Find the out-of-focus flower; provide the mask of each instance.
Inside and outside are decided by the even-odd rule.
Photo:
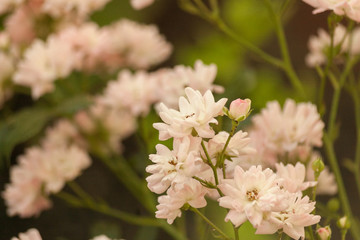
[[[229,110],[229,117],[232,119],[237,121],[245,119],[249,113],[251,106],[251,100],[249,99],[245,99],[243,100],[239,98],[231,102]]]
[[[191,88],[199,91],[203,94],[208,90],[217,93],[221,93],[224,91],[223,87],[216,85],[212,85],[216,77],[217,71],[217,67],[215,64],[205,65],[201,60],[197,60],[194,65],[193,69],[190,67],[186,67],[182,65],[176,66],[174,69],[175,73],[184,81],[185,85],[191,87]]]
[[[185,182],[180,184],[176,184],[167,190],[167,195],[159,196],[158,200],[159,204],[157,205],[156,218],[162,218],[167,219],[168,224],[172,224],[176,217],[181,217],[181,209],[185,204],[189,204],[192,207],[196,208],[200,208],[205,207],[207,203],[204,197],[207,191],[199,182],[195,180],[190,178]]]
[[[173,151],[169,150],[166,146],[159,144],[156,146],[157,154],[150,154],[150,159],[154,164],[146,167],[146,172],[153,174],[145,179],[148,183],[148,188],[152,191],[159,194],[167,190],[172,183],[180,183],[184,181],[184,178],[190,178],[200,172],[205,166],[199,155],[200,145],[201,139],[189,136],[182,139],[175,139],[173,143]]]
[[[16,237],[11,238],[11,240],[42,240],[41,236],[37,229],[31,228],[33,229],[29,229],[27,232],[23,233],[20,233],[18,238]]]
[[[146,69],[163,61],[168,58],[172,51],[172,47],[159,32],[157,27],[154,25],[142,25],[129,20],[121,20],[111,25],[108,29],[111,33],[111,42],[109,43],[113,52],[117,52],[124,57],[125,65],[137,69]]]
[[[155,1],[153,0],[132,0],[130,1],[133,8],[137,10],[143,9],[144,8],[150,5]]]
[[[194,129],[200,137],[206,138],[210,138],[214,136],[214,132],[209,124],[212,123],[217,124],[216,117],[222,114],[222,110],[227,100],[228,99],[222,98],[216,103],[210,89],[202,96],[200,92],[189,87],[185,89],[187,99],[184,97],[180,97],[179,102],[179,111],[167,108],[163,103],[159,105],[160,110],[159,114],[164,123],[156,123],[152,126],[159,130],[159,140],[165,140],[172,137],[179,138],[190,135]]]
[[[66,15],[70,15],[75,14],[75,15],[81,17],[79,18],[84,18],[88,17],[91,13],[104,7],[110,0],[70,0],[72,1],[64,0],[45,0],[42,6],[42,11],[56,18],[59,18]]]
[[[302,103],[296,104],[294,100],[287,99],[282,110],[278,102],[274,101],[268,103],[266,108],[262,110],[260,114],[255,115],[252,119],[253,127],[249,132],[254,145],[258,151],[258,154],[263,154],[259,157],[263,160],[264,164],[273,165],[284,157],[290,158],[286,160],[292,161],[302,157],[307,157],[313,147],[318,147],[322,145],[322,139],[324,124],[321,120],[319,113],[317,111],[316,106],[310,103]]]
[[[140,115],[145,116],[149,112],[151,105],[155,102],[156,98],[155,93],[156,86],[155,81],[152,80],[150,75],[145,72],[138,72],[133,74],[129,71],[125,70],[120,72],[116,81],[111,81],[107,86],[102,97],[101,96],[99,101],[106,106],[108,106],[114,109],[123,109],[130,112],[134,116],[138,116]]]
[[[217,68],[215,64],[205,65],[200,59],[195,62],[194,68],[188,67],[189,66],[178,65],[171,69],[161,69],[151,74],[157,85],[157,90],[158,102],[162,102],[168,107],[176,109],[177,107],[179,97],[185,95],[184,91],[185,87],[190,87],[195,90],[199,90],[203,94],[208,90],[217,93],[222,93],[224,89],[220,86],[212,84],[216,78]]]
[[[309,38],[308,47],[310,51],[306,57],[306,62],[309,67],[314,67],[325,64],[327,60],[327,57],[331,42],[331,38],[328,32],[322,29],[318,29],[318,36],[312,36]],[[347,31],[343,25],[339,25],[335,28],[334,33],[333,44],[334,48],[338,47],[341,52],[347,51],[347,46],[348,42]],[[356,46],[359,44],[354,42],[352,46]]]
[[[29,6],[24,5],[18,8],[17,8],[15,12],[13,13],[7,18],[5,23],[6,31],[9,35],[12,42],[13,43],[21,46],[30,44],[36,37],[34,22],[34,17],[32,11]]]
[[[295,166],[291,164],[287,164],[286,166],[282,163],[278,164],[277,162],[276,166],[275,164],[277,172],[276,173],[278,177],[282,179],[281,184],[286,190],[292,193],[296,193],[297,192],[306,190],[307,188],[315,186],[318,183],[314,181],[309,182],[305,182],[306,170],[305,166],[302,163],[298,162]]]
[[[25,51],[23,60],[19,64],[13,80],[17,84],[30,87],[32,91],[32,96],[35,100],[46,93],[53,91],[54,87],[54,81],[68,76],[74,68],[75,57],[71,48],[66,42],[59,41],[59,39],[52,35],[46,42],[39,40],[35,40],[31,46]]]
[[[10,177],[11,183],[6,186],[3,196],[8,207],[8,212],[9,216],[18,215],[21,217],[29,217],[37,215],[43,210],[49,208],[51,204],[47,197],[48,194],[59,192],[64,185],[66,181],[71,181],[80,175],[81,171],[89,166],[91,162],[89,156],[83,150],[73,145],[68,147],[50,147],[46,146],[40,147],[32,147],[28,149],[25,154],[19,157],[19,165],[14,166],[11,170],[11,175]]]

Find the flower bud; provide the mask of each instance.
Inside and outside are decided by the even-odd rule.
[[[316,181],[317,179],[322,171],[323,171],[325,167],[323,162],[321,158],[319,158],[315,160],[312,164],[312,168],[314,171]]]
[[[317,229],[317,233],[319,237],[320,240],[330,240],[331,236],[331,228],[328,226],[327,226]]]
[[[248,115],[250,110],[251,104],[251,100],[249,99],[245,99],[243,100],[239,98],[231,102],[229,112],[229,118],[234,119],[232,120],[240,121],[245,120]]]
[[[337,226],[341,229],[349,229],[351,226],[351,224],[347,216],[345,216],[341,218],[337,221]]]
[[[333,198],[329,200],[327,204],[327,208],[332,212],[337,212],[339,210],[340,206],[339,200],[337,198]]]

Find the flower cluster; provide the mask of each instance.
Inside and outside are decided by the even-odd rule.
[[[249,170],[245,171],[239,166],[235,167],[234,179],[224,179],[219,186],[224,196],[218,199],[220,206],[230,209],[224,221],[230,221],[237,227],[248,220],[256,229],[256,234],[272,234],[281,229],[288,235],[294,239],[304,238],[305,234],[304,227],[318,223],[321,217],[311,214],[315,206],[315,202],[311,202],[308,196],[302,197],[301,191],[317,183],[314,182],[304,182],[305,176],[305,168],[300,162],[296,166],[290,165],[277,165],[278,170],[276,174],[268,168],[263,170],[261,166],[252,166]],[[296,175],[291,175],[296,171]]]
[[[149,189],[158,194],[167,193],[159,197],[156,217],[166,219],[170,224],[182,214],[181,209],[200,208],[206,205],[205,196],[217,199],[220,206],[229,209],[225,221],[231,221],[234,226],[238,227],[247,220],[256,228],[256,234],[272,234],[280,230],[294,239],[305,238],[304,228],[320,222],[320,216],[311,214],[315,206],[315,202],[311,202],[308,196],[303,196],[302,191],[315,186],[318,182],[306,180],[307,170],[304,164],[299,162],[295,165],[278,163],[278,157],[287,153],[299,157],[305,150],[308,155],[314,146],[320,146],[321,142],[323,125],[315,108],[310,104],[301,104],[297,106],[291,99],[286,102],[284,112],[282,112],[278,103],[273,102],[259,115],[253,118],[254,127],[250,136],[256,132],[263,137],[254,139],[262,142],[262,146],[274,151],[274,165],[276,172],[268,168],[264,170],[257,160],[259,154],[251,145],[254,140],[247,137],[247,133],[242,131],[234,131],[240,122],[249,115],[251,101],[238,99],[232,102],[229,110],[225,107],[226,99],[220,99],[217,103],[209,90],[204,95],[190,88],[185,88],[186,97],[179,97],[179,110],[169,108],[164,104],[159,104],[159,114],[164,123],[155,123],[154,127],[159,130],[159,140],[166,140],[173,137],[173,151],[161,144],[156,145],[157,154],[151,154],[150,159],[154,164],[147,166],[146,171],[151,174],[147,179]],[[218,124],[216,117],[223,115],[223,111],[231,120],[234,128],[230,133],[223,131],[216,133],[210,124]]]
[[[360,53],[360,45],[358,44],[360,37],[360,28],[358,27],[349,32],[347,30],[343,25],[339,24],[334,30],[333,35],[333,53],[335,53],[333,57],[338,62],[343,60],[342,56],[346,53],[352,55],[356,55]],[[331,45],[331,36],[323,29],[318,29],[318,36],[311,36],[309,39],[308,46],[310,51],[306,57],[306,64],[310,67],[314,67],[322,65],[326,63],[329,53]]]
[[[258,114],[252,117],[252,121],[253,125],[250,131],[250,135],[255,147],[258,151],[258,156],[265,165],[272,166],[279,161],[294,161],[298,160],[306,161],[312,151],[313,147],[318,147],[322,146],[322,138],[324,125],[316,108],[316,106],[310,103],[302,103],[296,104],[294,100],[287,99],[282,110],[278,102],[274,101],[267,103],[267,107]]]
[[[71,123],[64,121],[59,122],[54,128],[49,130],[41,145],[32,147],[27,149],[24,155],[20,156],[18,160],[18,165],[12,167],[10,174],[11,183],[6,186],[5,190],[2,194],[8,208],[7,210],[9,216],[18,215],[21,217],[29,217],[38,215],[41,211],[51,207],[51,202],[48,197],[51,194],[60,192],[66,182],[71,181],[81,174],[82,170],[88,167],[91,163],[90,158],[83,148],[68,140],[70,139],[77,139],[73,136],[77,134]]]

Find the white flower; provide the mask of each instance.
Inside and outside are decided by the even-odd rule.
[[[158,200],[159,204],[157,206],[158,211],[156,211],[156,218],[162,218],[167,219],[168,224],[172,224],[176,217],[181,217],[181,209],[186,203],[195,208],[201,208],[206,206],[206,201],[204,197],[207,191],[199,182],[195,180],[190,178],[185,182],[181,184],[176,184],[167,190],[167,195],[159,196]]]
[[[24,59],[20,61],[18,69],[14,77],[14,83],[21,85],[31,87],[32,91],[32,96],[35,100],[46,93],[53,91],[54,87],[53,81],[68,76],[74,68],[74,61],[75,61],[72,50],[70,46],[54,37],[50,37],[46,42],[39,40],[35,40],[31,46],[24,52]]]
[[[131,0],[131,4],[134,9],[139,10],[144,8],[150,5],[155,1],[153,0]]]
[[[295,160],[307,155],[313,147],[318,147],[322,146],[322,139],[324,124],[321,120],[319,113],[317,111],[316,106],[310,103],[302,103],[296,104],[294,100],[287,99],[282,110],[278,102],[274,101],[268,103],[266,108],[262,110],[260,114],[255,115],[252,119],[253,127],[251,131],[249,131],[251,139],[255,141],[254,144],[259,153],[263,154],[261,157],[265,163],[272,164],[285,157],[290,158],[287,160]]]
[[[276,166],[275,164],[277,172],[276,173],[279,178],[282,179],[281,184],[286,190],[292,193],[296,193],[297,192],[306,190],[307,188],[315,186],[318,183],[314,181],[309,182],[305,182],[306,170],[305,166],[301,163],[297,162],[295,166],[291,164],[287,164],[286,166],[282,163],[278,164],[277,162]]]
[[[228,99],[222,98],[216,103],[212,94],[209,90],[202,96],[200,92],[187,87],[185,91],[187,99],[184,97],[180,97],[179,102],[179,107],[180,111],[169,109],[163,104],[160,104],[160,110],[159,114],[161,118],[165,123],[156,123],[152,126],[160,131],[159,140],[165,140],[174,137],[179,138],[190,135],[194,129],[200,137],[206,138],[210,138],[214,136],[214,132],[209,124],[212,123],[217,124],[216,117],[222,114],[222,110],[227,100]]]
[[[105,235],[100,235],[98,236],[97,236],[89,240],[113,240],[109,238]],[[123,239],[118,239],[121,240],[125,240]],[[114,240],[116,240],[115,238]]]
[[[25,233],[21,233],[19,234],[19,238],[14,237],[10,239],[13,240],[42,240],[41,236],[37,229],[31,228],[33,229],[30,229],[26,232]]]
[[[225,196],[218,199],[220,207],[229,208],[229,211],[224,221],[230,221],[237,227],[239,226],[247,220],[256,228],[261,224],[264,217],[264,214],[280,207],[281,206],[282,194],[277,182],[277,176],[269,169],[262,170],[262,166],[253,166],[247,171],[245,171],[239,166],[235,168],[233,179],[223,179],[219,187]]]
[[[315,224],[319,222],[321,217],[320,216],[311,214],[315,207],[315,202],[310,202],[308,195],[302,198],[302,192],[297,193],[289,194],[286,199],[287,207],[277,212],[273,212],[266,216],[266,219],[261,226],[257,229],[256,234],[271,234],[275,233],[278,229],[282,229],[284,233],[285,233],[295,240],[298,240],[299,238],[304,239],[305,235],[304,227],[310,226]]]
[[[182,139],[174,139],[173,146],[174,150],[172,151],[162,144],[158,144],[156,147],[157,153],[150,155],[150,160],[156,164],[146,166],[146,171],[153,174],[146,178],[148,184],[148,188],[152,191],[159,194],[167,190],[172,183],[176,182],[178,183],[184,181],[184,178],[190,178],[200,172],[205,166],[199,154],[201,138],[185,137]]]

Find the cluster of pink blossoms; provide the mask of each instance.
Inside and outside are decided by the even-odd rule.
[[[140,24],[124,19],[101,28],[89,20],[89,14],[104,7],[109,0],[76,0],[72,1],[56,0],[39,0],[17,1],[1,1],[0,6],[0,14],[10,12],[5,21],[5,29],[0,34],[0,105],[11,96],[13,85],[19,85],[31,88],[32,98],[37,99],[47,93],[52,92],[55,87],[54,82],[68,77],[74,70],[90,74],[114,73],[124,68],[141,69],[147,69],[166,60],[172,51],[172,47],[159,32],[156,26]]]
[[[337,53],[338,55],[334,56],[336,62],[343,62],[344,58],[344,53],[348,53],[351,55],[356,55],[360,53],[360,43],[359,45],[360,37],[360,28],[358,27],[354,28],[351,32],[346,31],[348,30],[342,25],[338,24],[334,30],[333,41],[333,45],[334,49],[340,49]],[[322,65],[326,63],[327,59],[328,52],[330,48],[331,40],[330,34],[323,29],[318,29],[318,36],[312,36],[309,38],[308,47],[310,51],[306,57],[306,64],[310,67],[314,67]]]
[[[298,162],[294,165],[281,163],[281,154],[290,153],[297,156],[305,151],[308,155],[314,146],[320,146],[323,126],[314,107],[308,104],[298,104],[288,99],[283,115],[279,106],[274,102],[268,105],[270,109],[263,110],[262,114],[253,118],[254,127],[258,127],[258,131],[263,131],[262,138],[254,140],[263,141],[261,145],[278,152],[272,155],[277,158],[273,163],[274,171],[268,168],[264,169],[260,164],[264,164],[264,160],[258,161],[259,153],[251,146],[256,146],[253,139],[248,138],[246,132],[240,131],[233,133],[229,139],[229,133],[222,131],[216,133],[211,125],[219,123],[216,118],[225,114],[236,124],[246,118],[250,109],[250,99],[243,100],[239,99],[232,102],[229,110],[225,108],[226,99],[221,99],[216,103],[211,92],[207,91],[203,96],[200,92],[191,88],[185,88],[186,97],[179,97],[179,110],[169,108],[164,104],[159,105],[159,114],[163,122],[154,124],[155,128],[159,130],[159,140],[165,140],[173,138],[173,151],[160,143],[156,147],[156,154],[150,154],[150,160],[154,163],[145,169],[151,175],[146,178],[149,189],[158,194],[167,193],[158,198],[156,217],[167,219],[169,224],[182,215],[182,209],[206,207],[206,196],[219,200],[219,206],[230,209],[224,221],[231,221],[234,226],[238,227],[248,220],[256,229],[256,234],[272,234],[280,230],[294,239],[304,238],[305,234],[304,227],[314,225],[320,221],[320,216],[311,214],[315,207],[315,202],[310,201],[309,196],[303,196],[302,191],[315,186],[319,182],[306,180],[308,171],[303,163]],[[223,158],[224,164],[218,164]]]
[[[81,174],[82,170],[88,167],[91,163],[90,158],[82,146],[82,140],[79,134],[72,124],[66,120],[60,120],[54,128],[49,129],[41,145],[28,148],[25,153],[18,158],[18,165],[11,168],[10,177],[11,182],[5,186],[5,190],[2,195],[8,208],[7,211],[10,216],[18,215],[21,217],[29,217],[38,215],[41,211],[47,209],[52,205],[48,195],[60,192],[66,182],[71,181]]]
[[[330,10],[334,11],[335,14],[340,15],[345,15],[351,19],[355,21],[360,22],[360,1],[358,0],[336,0],[338,1],[330,0],[302,0],[305,2],[315,8],[317,8],[312,12],[315,14]]]

